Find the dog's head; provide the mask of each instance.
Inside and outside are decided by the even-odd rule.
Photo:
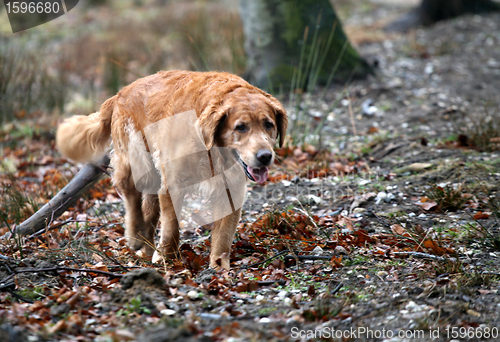
[[[249,90],[245,88],[239,88],[226,95],[221,102],[206,109],[199,118],[200,126],[208,149],[214,146],[232,149],[237,159],[242,165],[248,178],[262,184],[267,180],[268,166],[274,161],[274,154],[273,147],[278,139],[280,148],[283,144],[287,126],[287,114],[280,102],[270,95],[259,90]]]

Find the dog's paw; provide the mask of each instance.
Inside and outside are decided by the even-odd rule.
[[[142,258],[149,259],[151,258],[154,253],[154,249],[151,247],[147,245],[144,245],[140,250],[136,251],[136,255]]]
[[[128,246],[132,249],[137,251],[141,249],[144,245],[144,241],[142,241],[134,237],[127,237],[127,240]]]
[[[164,262],[164,258],[162,254],[157,251],[155,251],[152,257],[152,263],[160,263]]]
[[[211,256],[210,267],[218,271],[222,269],[230,270],[230,266],[229,253],[225,252],[218,257],[216,258]]]

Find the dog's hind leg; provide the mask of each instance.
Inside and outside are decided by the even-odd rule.
[[[179,257],[179,239],[180,235],[179,230],[179,225],[172,200],[168,191],[164,194],[160,194],[159,197],[161,232],[160,240],[152,259],[152,263],[160,262],[164,258],[169,259]]]
[[[148,231],[147,238],[145,244],[141,249],[141,255],[147,257],[152,256],[154,251],[154,237],[156,232],[156,228],[158,224],[160,215],[160,209],[158,195],[148,194],[143,196],[142,206],[142,210],[145,223],[145,227]]]
[[[123,157],[116,153],[113,157],[112,164],[114,168],[113,179],[115,186],[124,198],[125,206],[125,236],[130,247],[135,250],[139,250],[144,246],[145,242],[151,240],[153,235],[150,233],[151,229],[145,223],[141,207],[142,199],[142,193],[137,190],[133,179],[131,170],[127,157]]]

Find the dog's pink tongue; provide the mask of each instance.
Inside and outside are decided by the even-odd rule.
[[[251,168],[249,165],[247,168],[248,171],[256,181],[257,183],[262,184],[267,180],[268,174],[268,169],[267,167],[257,168]]]

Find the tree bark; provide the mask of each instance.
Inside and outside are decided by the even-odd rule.
[[[349,42],[343,30],[340,22],[329,0],[240,0],[240,11],[245,37],[245,48],[247,56],[247,69],[244,77],[254,85],[270,90],[297,88],[303,88],[307,85],[326,84],[332,79],[345,80],[352,76],[356,77],[365,76],[371,72],[371,67],[356,51]]]
[[[23,236],[29,235],[46,228],[49,223],[56,219],[66,211],[70,207],[74,205],[80,197],[96,183],[99,181],[105,172],[104,168],[108,166],[110,161],[109,156],[104,156],[95,164],[86,164],[71,181],[52,199],[28,219],[15,228],[14,233]]]

